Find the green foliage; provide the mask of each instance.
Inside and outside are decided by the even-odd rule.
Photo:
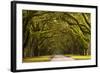
[[[23,57],[30,57],[46,55],[63,54],[71,54],[86,55],[90,54],[87,52],[90,50],[89,47],[91,34],[91,30],[90,13],[86,13],[70,12],[57,12],[43,11],[39,11],[23,10],[22,14],[23,14],[23,46]]]

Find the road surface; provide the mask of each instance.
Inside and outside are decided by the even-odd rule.
[[[50,60],[53,61],[73,61],[74,59],[70,57],[68,57],[61,55],[56,55]]]

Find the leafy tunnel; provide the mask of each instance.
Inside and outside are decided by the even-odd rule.
[[[89,13],[71,12],[61,12],[43,11],[36,11],[28,10],[24,10],[22,11],[23,29],[23,56],[24,58],[27,57],[42,56],[47,55],[64,54],[82,55],[89,55],[91,54],[90,50],[91,51],[90,47],[91,43],[91,18],[90,20],[91,14]]]

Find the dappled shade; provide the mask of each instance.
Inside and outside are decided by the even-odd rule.
[[[42,11],[38,11],[24,10],[22,11],[23,29],[23,58],[32,57],[44,56],[53,55],[57,55],[61,54],[62,55],[66,54],[77,55],[90,55],[91,53],[90,45],[91,41],[91,19],[90,21],[91,16],[90,13],[86,13],[72,12],[60,12]]]

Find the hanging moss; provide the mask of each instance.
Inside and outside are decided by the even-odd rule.
[[[62,54],[71,54],[86,55],[83,53],[86,53],[89,48],[88,45],[90,44],[91,32],[91,26],[90,17],[91,17],[89,13],[85,13],[71,12],[57,12],[43,11],[39,11],[23,10],[23,17],[23,47],[24,57],[28,57],[44,55]]]

